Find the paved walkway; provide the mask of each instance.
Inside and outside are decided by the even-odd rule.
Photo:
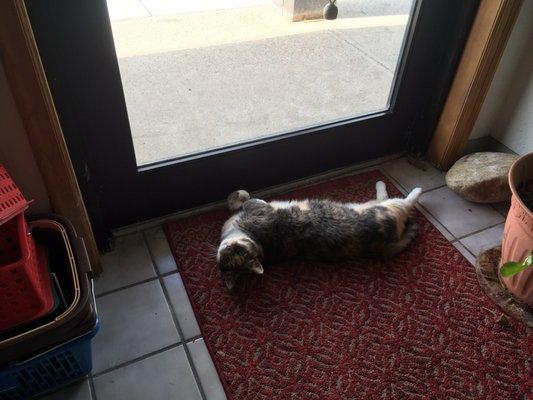
[[[122,12],[111,4],[119,0],[108,0],[114,36],[138,164],[144,164],[256,138],[360,115],[387,108],[389,95],[408,17],[410,1],[372,1],[339,0],[339,18],[334,21],[291,22],[281,16],[271,4],[256,5],[264,0],[230,0],[243,6],[239,8],[186,13],[186,1],[166,2],[166,12],[160,0],[128,0],[129,6]],[[199,1],[195,7],[216,7],[212,1]],[[229,5],[229,0],[215,3],[220,7]]]

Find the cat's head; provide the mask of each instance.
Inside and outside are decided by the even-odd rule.
[[[237,278],[244,273],[249,273],[262,274],[264,270],[261,263],[262,255],[262,247],[249,238],[243,237],[242,238],[226,239],[220,244],[217,255],[217,261],[226,285],[230,291],[234,288]]]

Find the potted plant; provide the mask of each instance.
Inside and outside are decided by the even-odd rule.
[[[531,249],[528,255],[523,262],[507,262],[502,265],[500,271],[500,275],[503,277],[509,277],[513,276],[526,269],[533,266],[533,249]]]
[[[518,159],[511,167],[509,174],[509,183],[512,194],[511,201],[511,206],[506,220],[503,237],[500,267],[500,279],[507,288],[515,297],[533,308],[533,268],[528,268],[532,261],[531,249],[533,248],[533,152]],[[512,275],[507,275],[511,271],[515,271]]]

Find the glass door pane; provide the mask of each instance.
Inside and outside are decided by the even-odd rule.
[[[323,19],[323,7],[329,0],[295,0],[291,2],[278,0],[107,0],[137,163],[140,166],[194,154],[284,133],[386,110],[390,107],[391,92],[414,0],[337,0],[338,16],[335,20]]]

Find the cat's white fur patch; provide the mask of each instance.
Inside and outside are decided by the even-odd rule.
[[[347,207],[355,211],[361,211],[365,209],[373,207],[380,203],[380,202],[376,200],[373,200],[366,203],[352,203],[346,204]]]
[[[270,202],[270,204],[274,209],[275,210],[282,209],[286,209],[294,207],[296,207],[303,211],[307,211],[310,210],[309,202],[308,200],[298,201],[292,200],[294,201],[274,201]]]
[[[379,181],[377,182],[376,183],[376,198],[379,202],[388,198],[388,194],[387,192],[385,183],[383,181]]]

